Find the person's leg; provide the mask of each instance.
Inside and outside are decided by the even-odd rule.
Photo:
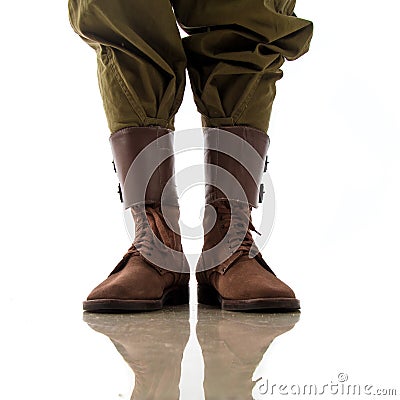
[[[267,132],[275,91],[275,82],[283,76],[280,68],[285,59],[293,60],[307,52],[312,35],[312,23],[296,17],[293,13],[295,0],[202,0],[196,1],[174,0],[173,4],[179,22],[188,35],[183,41],[188,61],[189,75],[197,107],[202,116],[205,144],[206,205],[204,220],[205,234],[203,252],[198,265],[199,302],[210,304],[217,301],[224,309],[234,310],[267,309],[294,310],[299,308],[299,303],[290,287],[278,279],[266,263],[255,246],[250,231],[254,229],[251,220],[251,208],[257,207],[260,183],[269,142]],[[222,191],[216,187],[223,185]]]
[[[285,59],[293,60],[307,52],[312,35],[312,22],[293,16],[295,0],[177,0],[173,0],[174,9],[180,25],[190,35],[182,39],[187,58],[189,75],[197,107],[203,118],[204,126],[215,127],[234,125],[247,125],[266,132],[275,95],[275,82],[283,76],[280,68]]]
[[[99,85],[111,133],[127,127],[156,125],[172,129],[174,116],[181,103],[184,91],[186,58],[172,9],[169,0],[69,0],[69,13],[71,25],[78,35],[97,51]]]
[[[179,213],[177,196],[173,181],[174,171],[173,146],[172,132],[174,116],[181,102],[184,90],[186,58],[170,3],[166,0],[69,0],[70,19],[73,29],[97,52],[99,85],[111,134],[110,140],[116,169],[120,182],[124,206],[131,209],[135,225],[135,238],[134,243],[109,277],[92,291],[84,303],[84,309],[90,311],[123,311],[159,309],[169,300],[177,303],[188,302],[188,288],[189,272],[182,250],[178,225]],[[162,207],[162,196],[168,182],[172,182],[164,202],[167,207]],[[143,176],[146,169],[149,176]]]

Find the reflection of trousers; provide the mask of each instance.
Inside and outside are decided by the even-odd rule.
[[[181,103],[185,84],[185,70],[187,66],[196,107],[201,114],[203,125],[217,127],[233,125],[248,125],[267,132],[273,100],[275,96],[275,82],[283,76],[280,69],[285,59],[292,60],[304,54],[308,49],[312,34],[312,22],[294,16],[295,0],[80,0],[69,0],[70,21],[74,29],[97,53],[99,85],[111,133],[126,127],[157,125],[173,129],[175,115]],[[189,36],[180,37],[176,21]]]

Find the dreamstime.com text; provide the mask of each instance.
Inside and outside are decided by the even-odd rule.
[[[375,385],[354,383],[349,382],[348,374],[344,373],[339,373],[336,379],[327,384],[294,384],[272,383],[267,379],[260,379],[257,383],[258,392],[262,395],[269,396],[273,395],[292,396],[320,396],[324,395],[341,396],[400,396],[400,389],[379,387]]]

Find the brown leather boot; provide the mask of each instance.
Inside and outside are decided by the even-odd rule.
[[[259,190],[266,155],[269,144],[269,137],[265,133],[249,127],[240,126],[218,128],[204,128],[205,150],[206,201],[203,225],[205,233],[203,251],[197,266],[198,296],[199,303],[220,305],[222,309],[235,311],[260,309],[286,311],[300,309],[300,304],[291,288],[277,278],[256,247],[250,231],[255,230],[251,220],[251,209],[258,206]],[[220,190],[218,186],[223,186],[222,180],[231,174],[235,179]],[[228,171],[229,175],[224,175],[223,171]],[[228,193],[223,193],[227,189]]]
[[[182,250],[179,228],[179,210],[176,189],[173,178],[174,174],[173,139],[171,130],[158,127],[133,127],[121,130],[113,134],[110,139],[116,169],[120,183],[120,193],[123,197],[124,207],[131,209],[135,225],[135,238],[133,244],[106,280],[94,289],[83,304],[84,310],[94,312],[116,312],[156,310],[162,308],[164,304],[181,304],[188,303],[189,268]]]

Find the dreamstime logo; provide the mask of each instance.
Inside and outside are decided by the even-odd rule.
[[[136,204],[144,204],[146,189],[151,177],[160,165],[173,155],[183,155],[190,159],[190,153],[207,150],[215,150],[230,157],[246,169],[249,175],[254,182],[261,180],[265,193],[263,201],[255,211],[257,223],[255,227],[261,234],[254,237],[256,243],[250,248],[249,256],[253,257],[264,248],[270,236],[273,226],[275,215],[275,196],[272,181],[268,172],[262,173],[262,168],[264,161],[256,150],[247,142],[238,136],[223,129],[207,128],[212,135],[218,135],[218,139],[213,141],[204,150],[202,129],[195,129],[172,132],[162,136],[145,147],[134,160],[126,176],[123,193],[124,201],[124,219],[129,236],[133,242],[135,235],[135,229],[131,213],[129,208]],[[238,202],[246,202],[246,196],[243,187],[233,174],[217,165],[200,163],[189,165],[175,173],[168,181],[163,189],[161,200],[161,211],[166,222],[170,229],[181,235],[183,239],[192,240],[198,240],[203,233],[203,224],[193,227],[188,227],[181,221],[181,230],[179,233],[175,208],[170,206],[176,204],[175,196],[181,197],[186,192],[197,186],[211,184],[224,194],[232,207]],[[202,253],[202,257],[207,260],[207,266],[201,270],[214,268],[224,261],[239,247],[241,242],[245,237],[246,232],[242,231],[239,238],[236,224],[232,216],[226,235],[216,246]],[[182,266],[185,262],[185,255],[168,247],[153,233],[151,239],[154,246],[159,251],[154,251],[146,256],[152,264],[176,272],[182,272]],[[204,234],[211,229],[216,220],[216,213],[213,207],[206,206],[207,222]],[[229,237],[234,233],[238,239],[236,248],[230,248]],[[190,259],[196,258],[196,254],[185,254]]]
[[[339,396],[397,396],[400,391],[394,388],[385,388],[370,384],[351,383],[347,373],[340,372],[335,379],[330,381],[330,383],[319,384],[313,383],[302,384],[294,383],[273,383],[266,379],[261,379],[257,382],[256,386],[258,390],[258,394],[264,396],[278,395],[285,396],[320,396],[324,395]]]

